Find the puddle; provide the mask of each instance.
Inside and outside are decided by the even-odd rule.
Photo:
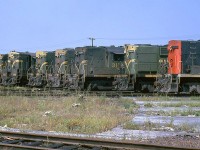
[[[176,116],[172,117],[170,116],[166,116],[148,115],[149,112],[155,112],[164,111],[168,112],[173,111],[188,111],[186,110],[199,111],[200,107],[188,107],[187,105],[179,107],[162,107],[158,105],[163,104],[168,104],[187,103],[192,102],[196,103],[200,101],[196,100],[187,100],[190,98],[183,98],[179,99],[175,98],[171,100],[151,101],[140,101],[138,97],[137,99],[136,97],[132,98],[140,107],[134,118],[133,116],[132,122],[135,124],[142,125],[140,126],[145,125],[145,123],[149,122],[159,126],[165,129],[169,125],[180,128],[180,127],[184,125],[190,129],[195,129],[191,132],[195,132],[195,134],[199,134],[200,128],[200,117],[196,117],[192,116],[191,117],[185,116]],[[192,133],[188,133],[188,131],[184,131],[181,129],[177,131],[178,130],[173,130],[172,126],[167,128],[172,130],[159,131],[135,130],[124,129],[121,127],[117,127],[113,129],[109,131],[97,134],[99,135],[97,136],[102,136],[114,138],[127,139],[149,139],[153,138],[162,137],[173,136],[181,134],[194,134]],[[153,105],[153,107],[144,107],[146,106],[144,105],[149,103]]]
[[[168,132],[170,131],[157,131],[129,130],[116,128],[111,131],[116,131],[120,133],[124,131],[124,134],[134,134],[138,136],[142,136],[143,138],[150,137],[150,138],[168,136],[172,136],[181,132],[187,132],[189,131],[183,131],[184,129],[189,128],[193,132],[199,133],[200,131],[200,117],[192,116],[194,115],[186,116],[178,116],[178,112],[176,116],[163,116],[159,115],[159,112],[171,112],[176,111],[174,112],[193,111],[200,111],[200,107],[190,107],[184,104],[193,103],[200,103],[200,101],[198,100],[193,100],[188,97],[184,97],[186,98],[173,98],[169,100],[151,100],[149,101],[145,100],[143,101],[139,99],[141,98],[133,98],[134,102],[140,106],[139,110],[135,116],[132,120],[132,124],[144,125],[148,122],[153,124],[157,126],[161,126],[164,128],[170,125],[170,126],[179,128],[180,132],[176,132],[175,130]],[[183,106],[177,107],[173,107],[173,103],[175,105],[182,102]],[[163,104],[170,104],[170,107],[165,107],[159,106]],[[151,106],[149,107],[145,107],[145,104],[151,104]]]

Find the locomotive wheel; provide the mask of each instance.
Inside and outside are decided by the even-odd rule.
[[[128,88],[128,80],[125,78],[116,79],[118,80],[118,83],[115,85],[115,89],[118,90],[127,90]]]

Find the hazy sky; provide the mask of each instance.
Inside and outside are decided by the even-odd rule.
[[[146,43],[149,44],[166,44],[171,39],[181,39],[186,40],[191,39],[196,40],[200,39],[200,0],[0,0],[0,53],[6,53],[11,50],[35,52],[37,50],[54,50],[59,48],[83,46],[90,45],[91,41],[87,38],[92,37],[96,38],[93,45],[117,45]]]

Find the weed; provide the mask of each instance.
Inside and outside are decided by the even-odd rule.
[[[152,103],[151,103],[145,103],[144,106],[149,108],[154,106],[153,105]]]
[[[0,110],[0,126],[6,125],[9,127],[14,128],[27,129],[47,131],[59,131],[77,133],[95,133],[105,131],[131,119],[130,113],[134,113],[137,109],[138,106],[130,99],[111,99],[104,96],[99,97],[95,96],[91,96],[89,97],[85,96],[77,97],[79,96],[74,96],[55,98],[51,96],[49,97],[41,97],[37,96],[33,97],[8,96],[6,97],[1,97],[0,101],[1,105]],[[46,116],[50,112],[52,113]],[[79,105],[72,105],[77,104]]]
[[[158,111],[157,114],[164,116],[190,116],[188,115],[200,116],[200,111],[194,110],[193,110],[190,108],[186,109],[188,110],[180,110],[166,111]]]
[[[158,104],[159,106],[164,107],[183,107],[181,106],[190,107],[200,107],[200,102],[179,102],[175,103],[162,103]]]

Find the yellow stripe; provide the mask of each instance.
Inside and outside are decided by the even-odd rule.
[[[94,75],[94,77],[127,77],[129,75]]]
[[[87,62],[87,60],[83,60],[83,62],[82,60],[80,64],[86,64]]]
[[[68,61],[63,61],[65,62],[62,62],[59,68],[58,72],[60,73],[62,71],[60,71],[62,66],[65,65],[69,64],[68,63]]]
[[[49,63],[45,62],[41,65],[40,69],[41,71],[43,66],[48,64]]]
[[[160,75],[158,75],[154,74],[156,75],[146,74],[145,77],[158,77]]]
[[[14,67],[15,63],[17,63],[21,62],[22,64],[23,60],[15,60],[12,65],[12,69]]]

